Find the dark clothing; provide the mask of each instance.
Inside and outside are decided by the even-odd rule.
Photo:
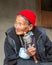
[[[32,31],[34,34],[33,38],[35,37],[35,39],[36,41],[34,42],[34,39],[33,39],[33,42],[35,44],[36,47],[36,50],[37,50],[36,54],[38,61],[40,61],[40,62],[47,62],[47,61],[52,61],[52,43],[47,36],[44,29],[39,27],[34,27]],[[21,45],[21,41],[20,42],[19,35],[16,35],[16,33],[14,27],[11,28],[6,31],[6,39],[5,39],[5,43],[4,43],[5,60],[4,60],[4,65],[18,65],[18,62],[17,61],[19,59],[18,53],[19,53],[20,47],[22,47],[22,45]],[[29,59],[28,59],[33,61],[33,58],[32,57]],[[21,37],[22,38],[22,36]],[[35,42],[36,42],[36,43]]]

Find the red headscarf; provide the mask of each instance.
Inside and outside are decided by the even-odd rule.
[[[36,16],[34,12],[31,10],[25,9],[20,11],[16,14],[19,14],[24,16],[28,19],[26,20],[30,20],[29,21],[34,27],[36,20]]]

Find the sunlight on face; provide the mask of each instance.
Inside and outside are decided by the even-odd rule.
[[[16,23],[15,21],[14,25],[16,32],[16,34],[20,35],[23,34],[25,34],[23,33],[29,31],[29,26],[24,18],[20,15],[19,14],[16,18]]]

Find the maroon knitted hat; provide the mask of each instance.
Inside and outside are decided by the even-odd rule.
[[[25,9],[20,11],[16,14],[19,14],[25,16],[34,27],[36,20],[36,16],[34,12],[31,10]]]

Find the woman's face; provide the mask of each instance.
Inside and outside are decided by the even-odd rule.
[[[24,18],[20,15],[19,14],[16,18],[16,22],[14,23],[14,27],[17,35],[21,35],[25,33],[26,32],[28,32],[30,28],[25,19],[26,18]]]

